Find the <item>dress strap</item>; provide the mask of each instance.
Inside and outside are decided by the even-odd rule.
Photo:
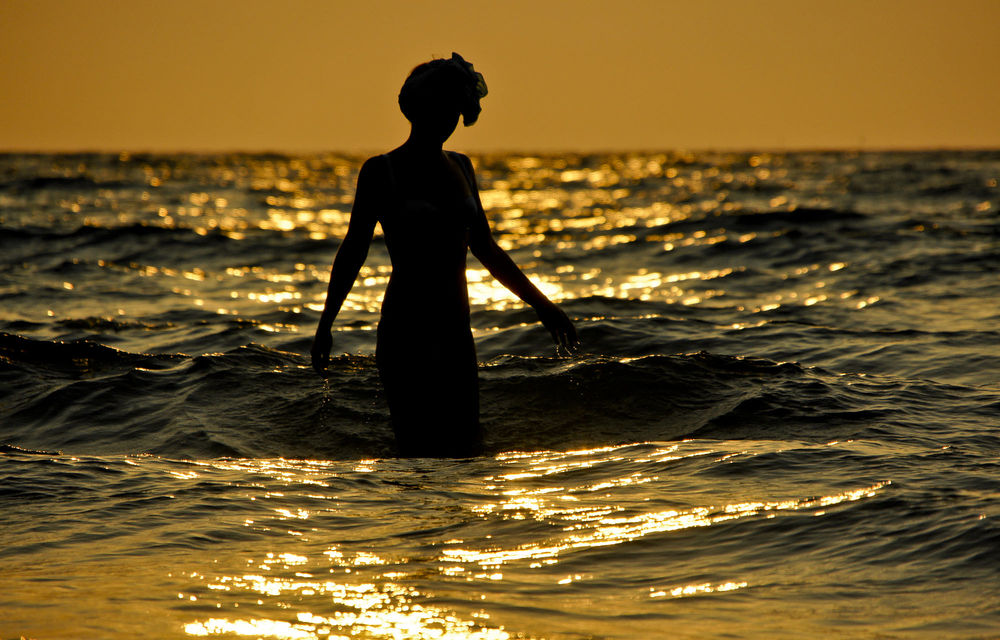
[[[466,167],[466,163],[462,160],[459,154],[452,152],[448,152],[453,158],[457,160],[459,165],[471,191],[475,195],[478,191],[478,186],[475,181],[474,174],[470,172],[471,164],[470,167]]]

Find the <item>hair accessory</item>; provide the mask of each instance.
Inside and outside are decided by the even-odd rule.
[[[488,89],[483,74],[474,70],[474,66],[457,53],[452,51],[452,55],[450,62],[454,64],[469,77],[471,93],[478,99],[485,97],[488,93]]]

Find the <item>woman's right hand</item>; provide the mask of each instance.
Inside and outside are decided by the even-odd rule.
[[[332,347],[332,337],[329,329],[318,329],[316,333],[310,350],[312,366],[319,374],[325,376],[330,354]]]

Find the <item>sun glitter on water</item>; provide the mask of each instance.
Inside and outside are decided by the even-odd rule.
[[[336,477],[329,474],[332,463],[324,461],[237,460],[194,463],[192,471],[171,473],[176,478],[194,483],[220,472],[248,472],[261,478],[262,494],[248,496],[251,503],[267,502],[261,516],[244,519],[243,526],[259,533],[298,541],[289,550],[266,552],[259,561],[248,557],[241,573],[189,574],[193,588],[177,595],[182,601],[214,603],[217,610],[230,609],[230,615],[212,615],[184,624],[189,636],[231,635],[287,639],[310,638],[427,638],[459,640],[506,640],[512,636],[484,611],[457,612],[436,603],[433,593],[425,593],[413,583],[426,573],[470,586],[524,581],[531,572],[544,571],[530,581],[549,581],[553,589],[596,578],[589,573],[559,572],[556,565],[588,549],[613,546],[661,533],[705,527],[752,518],[773,518],[802,511],[821,517],[833,506],[874,497],[890,483],[886,481],[830,495],[779,500],[754,500],[677,509],[650,509],[606,500],[607,491],[628,492],[660,479],[639,471],[575,486],[558,482],[583,470],[638,462],[661,464],[716,456],[712,450],[679,443],[652,448],[637,459],[632,451],[612,446],[564,452],[507,453],[496,457],[504,472],[482,478],[485,491],[497,499],[463,506],[471,516],[488,521],[536,521],[550,530],[554,524],[561,533],[528,539],[489,535],[484,539],[444,539],[434,545],[437,550],[428,557],[377,553],[330,544],[318,548],[310,540],[324,537],[318,519],[336,514],[335,507],[310,509],[294,504],[303,491],[321,503],[334,499]],[[725,593],[753,587],[747,580],[736,576],[725,582],[654,586],[646,592],[649,600]],[[369,460],[356,463],[353,474],[368,474],[385,466],[383,461]],[[758,454],[750,444],[745,452],[724,455],[719,461]],[[247,606],[253,615],[233,615]]]

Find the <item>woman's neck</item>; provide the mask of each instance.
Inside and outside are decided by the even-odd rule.
[[[448,140],[455,129],[459,116],[455,114],[453,119],[447,122],[433,122],[429,124],[421,123],[415,124],[411,122],[410,134],[401,147],[409,153],[424,157],[443,157],[443,144]]]
[[[428,157],[429,156],[434,157],[443,155],[443,145],[444,141],[437,139],[421,136],[411,132],[411,134],[405,142],[401,145],[400,149],[405,151],[410,154]]]

